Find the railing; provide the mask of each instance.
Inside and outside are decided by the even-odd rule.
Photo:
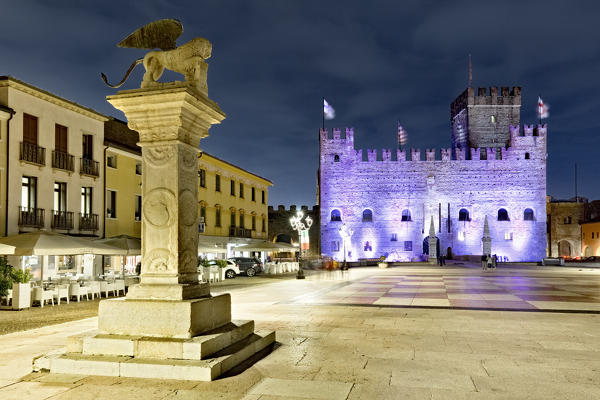
[[[45,165],[45,148],[40,147],[35,144],[24,142],[20,142],[20,160],[39,165]]]
[[[80,174],[92,176],[97,177],[99,176],[99,162],[89,159],[85,158],[81,158],[80,161]]]
[[[36,227],[40,228],[44,226],[44,215],[45,217],[44,209],[37,208],[19,207],[19,213],[18,224],[19,226]]]
[[[69,230],[73,229],[73,212],[63,211],[59,211],[53,210],[52,220],[51,227],[54,229]]]
[[[249,229],[241,228],[233,226],[230,226],[229,231],[229,236],[232,237],[236,237],[251,238],[252,231]]]
[[[52,151],[52,167],[55,168],[64,170],[69,171],[74,171],[74,156],[68,153],[63,152],[54,150],[56,151]]]
[[[98,214],[91,214],[79,213],[79,230],[91,230],[93,231],[98,230]]]

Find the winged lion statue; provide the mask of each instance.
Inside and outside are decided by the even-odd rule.
[[[105,74],[101,73],[102,80],[111,88],[118,88],[123,85],[135,67],[140,64],[144,65],[146,71],[142,79],[141,88],[159,87],[161,83],[157,82],[165,68],[184,75],[186,83],[190,84],[202,92],[207,93],[207,72],[208,64],[204,61],[211,57],[212,45],[206,38],[195,38],[180,46],[176,46],[176,40],[183,32],[182,24],[176,19],[162,19],[150,23],[136,30],[117,45],[119,47],[150,49],[162,49],[147,53],[144,57],[136,60],[132,63],[122,80],[116,84],[110,84]]]

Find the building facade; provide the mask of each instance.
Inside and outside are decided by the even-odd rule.
[[[600,219],[595,221],[585,222],[581,224],[582,247],[582,251],[583,257],[592,257],[590,256],[600,257]]]
[[[320,131],[320,220],[322,253],[339,260],[346,258],[353,261],[384,256],[393,261],[421,260],[429,252],[427,239],[433,219],[440,254],[451,256],[481,256],[484,221],[487,216],[492,240],[492,253],[510,261],[539,261],[546,254],[546,125],[513,125],[519,118],[520,88],[502,88],[499,96],[497,88],[491,88],[488,96],[485,89],[477,92],[483,99],[472,101],[486,103],[485,107],[469,107],[470,100],[463,102],[463,122],[459,130],[457,119],[461,112],[458,99],[451,106],[452,140],[457,146],[439,151],[427,149],[423,161],[420,149],[402,150],[367,150],[364,158],[362,150],[354,149],[354,130],[347,128],[343,137],[340,129],[334,129],[331,136],[327,130]],[[343,228],[354,233],[344,244],[341,234]],[[470,87],[466,92],[469,98],[474,92]],[[505,107],[506,102],[510,104],[509,111]]]
[[[568,200],[555,200],[549,197],[547,205],[547,228],[548,248],[547,255],[550,257],[577,257],[582,255],[582,223],[584,220],[587,200],[581,197]]]
[[[2,171],[2,200],[4,220],[3,234],[8,235],[42,229],[83,236],[102,236],[103,222],[100,217],[103,203],[102,147],[106,117],[92,110],[10,77],[0,77],[0,104],[13,110],[10,121],[2,117]]]

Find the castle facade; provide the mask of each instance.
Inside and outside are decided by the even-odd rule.
[[[321,252],[338,260],[354,261],[385,256],[391,261],[413,261],[427,259],[430,224],[433,219],[437,240],[438,254],[457,256],[481,256],[484,221],[487,217],[490,231],[492,252],[507,261],[540,261],[546,254],[546,125],[520,125],[521,88],[492,88],[488,90],[480,88],[475,96],[474,88],[468,88],[451,104],[452,148],[426,150],[423,158],[420,149],[402,150],[367,150],[365,155],[354,147],[354,130],[346,127],[344,134],[338,129],[320,131],[320,157],[319,180]]]

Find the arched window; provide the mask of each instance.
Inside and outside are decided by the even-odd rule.
[[[409,210],[408,209],[404,209],[402,212],[401,222],[402,221],[411,221],[411,214]]]
[[[532,209],[530,208],[528,208],[524,210],[524,215],[523,219],[526,221],[533,221],[534,219],[534,213]]]
[[[334,162],[339,162],[340,160],[340,159],[339,155],[335,154],[337,155],[334,155]]]
[[[362,218],[362,222],[372,222],[373,218],[373,214],[371,210],[367,209],[366,208],[363,212]]]
[[[510,221],[507,210],[503,208],[502,208],[498,210],[498,214],[497,219],[499,221]]]
[[[470,220],[469,216],[469,212],[467,209],[463,208],[459,210],[459,221],[468,221]]]
[[[525,159],[530,159],[530,153],[526,152],[528,153],[525,153]]]
[[[341,221],[341,214],[339,210],[335,209],[331,211],[331,221]]]

